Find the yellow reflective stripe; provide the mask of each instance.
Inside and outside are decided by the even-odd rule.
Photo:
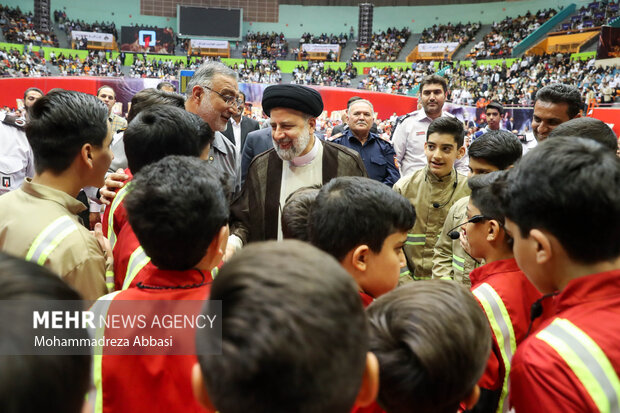
[[[213,279],[215,279],[219,272],[219,268],[218,267],[214,267],[211,271],[212,280]]]
[[[472,291],[482,306],[487,316],[490,325],[498,344],[505,370],[505,376],[499,401],[497,412],[508,412],[508,403],[506,403],[509,389],[509,378],[511,367],[511,361],[516,349],[516,340],[512,323],[508,312],[501,298],[493,288],[487,283],[483,283]]]
[[[44,265],[48,257],[51,253],[69,234],[78,229],[77,224],[68,216],[64,215],[56,219],[50,224],[35,238],[26,255],[26,260],[37,263],[39,265]]]
[[[464,269],[465,259],[453,254],[452,259],[452,267],[460,271],[464,271]]]
[[[116,241],[116,235],[114,231],[114,214],[116,210],[123,200],[128,193],[128,188],[131,186],[129,181],[124,187],[120,189],[111,204],[108,219],[108,231],[107,237],[113,249]]]
[[[106,273],[106,285],[108,289],[109,292],[112,292],[114,289],[114,272],[111,270],[107,270]]]
[[[405,245],[425,245],[426,238],[426,234],[413,234],[409,233],[407,236],[407,241],[406,239]]]
[[[93,375],[94,393],[92,393],[93,397],[94,413],[103,413],[102,384],[102,350],[100,346],[96,346],[93,350]],[[114,298],[121,291],[118,291],[102,297],[96,301],[91,310],[95,315],[95,319],[99,319],[97,316],[107,317],[108,310]],[[90,333],[97,341],[105,336],[105,324],[97,328],[94,332],[89,328]]]
[[[127,271],[125,279],[123,283],[122,290],[128,289],[134,279],[137,275],[151,260],[145,252],[141,246],[138,246],[131,255],[128,264]]]
[[[559,318],[536,335],[537,338],[547,343],[559,354],[569,367],[573,371],[592,399],[600,412],[605,413],[609,412],[614,413],[620,412],[619,404],[620,396],[620,380],[611,363],[601,348],[584,332],[568,320]]]

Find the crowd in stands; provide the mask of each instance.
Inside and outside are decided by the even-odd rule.
[[[300,39],[300,44],[337,44],[343,47],[346,45],[348,39],[346,34],[342,33],[340,35],[332,34],[327,34],[323,33],[316,36],[310,33],[304,33]]]
[[[409,37],[411,33],[410,29],[405,27],[401,30],[394,28],[390,28],[386,31],[375,33],[372,35],[370,44],[360,44],[353,52],[351,59],[353,61],[396,61],[401,50]]]
[[[434,72],[431,64],[419,62],[420,63],[413,62],[411,68],[391,68],[393,67],[378,68],[374,67],[370,69],[368,76],[360,80],[358,88],[363,89],[380,92],[406,95],[408,91],[420,82],[423,77]]]
[[[66,34],[70,37],[73,30],[80,31],[91,32],[108,33],[113,35],[118,40],[118,33],[114,22],[101,22],[87,23],[82,20],[68,20],[65,11],[55,10],[54,13],[54,22],[58,25],[59,29],[64,30]]]
[[[436,24],[423,30],[421,40],[420,38],[420,43],[446,43],[457,42],[461,44],[466,44],[472,40],[481,27],[481,23],[466,23],[468,24],[459,23],[455,25],[451,23],[445,25],[438,25]]]
[[[243,57],[250,59],[261,59],[265,58],[270,59],[284,59],[288,54],[290,48],[282,32],[279,34],[275,32],[269,33],[256,33],[248,32],[246,36],[247,43],[243,46],[242,53]]]
[[[599,1],[595,1],[586,6],[582,6],[575,15],[571,16],[570,21],[563,23],[558,26],[558,31],[579,31],[586,29],[603,26],[619,16],[620,2],[616,1],[615,4],[613,1],[607,2]]]
[[[266,83],[271,84],[280,83],[282,79],[281,71],[276,60],[270,61],[265,60],[254,64],[246,60],[242,63],[235,63],[232,67],[238,74],[239,78],[239,82],[250,83]]]
[[[45,64],[45,57],[41,50],[40,52],[22,53],[17,49],[10,49],[2,48],[0,51],[0,77],[34,77],[47,76],[49,75],[49,71]]]
[[[59,43],[55,34],[35,30],[34,23],[34,17],[32,13],[24,14],[19,7],[14,8],[0,5],[0,25],[2,28],[2,32],[6,42],[13,43],[26,44],[31,43],[37,46],[46,46],[59,47]]]
[[[495,58],[508,57],[512,54],[512,49],[519,43],[557,13],[556,9],[546,9],[533,13],[528,11],[525,15],[516,17],[506,17],[503,21],[493,23],[491,32],[484,37],[480,42],[471,49],[470,55],[478,59],[487,58]]]
[[[176,79],[180,70],[184,66],[182,61],[165,60],[159,59],[157,60],[153,59],[149,60],[143,59],[139,59],[136,55],[130,69],[130,77],[149,78]]]
[[[352,79],[357,76],[357,69],[348,63],[344,70],[340,68],[336,69],[330,68],[325,68],[323,62],[319,62],[317,63],[309,63],[307,68],[301,65],[294,69],[293,74],[294,79],[293,83],[305,85],[314,85],[331,86],[350,87]]]
[[[123,76],[121,68],[121,60],[119,55],[116,59],[108,58],[105,52],[100,52],[90,51],[86,58],[82,59],[77,55],[74,56],[70,54],[66,56],[62,53],[56,57],[53,51],[50,54],[50,61],[53,65],[57,66],[61,76],[95,76],[116,77]]]

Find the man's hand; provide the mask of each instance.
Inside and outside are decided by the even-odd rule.
[[[112,258],[113,256],[112,252],[112,248],[108,239],[104,235],[102,229],[102,223],[98,223],[94,226],[94,230],[92,232],[102,249],[106,258],[106,260]]]
[[[111,174],[106,178],[104,187],[100,188],[100,199],[103,204],[110,205],[116,195],[115,189],[124,187],[124,182],[130,177],[124,173],[122,168],[119,168],[116,172]]]
[[[89,215],[89,219],[90,229],[93,230],[94,230],[95,226],[97,223],[101,223],[101,213],[97,212],[90,212]]]
[[[466,251],[465,252],[471,256],[470,246],[468,241],[467,236],[465,232],[461,230],[459,240],[460,243],[462,248]]]
[[[224,256],[222,257],[222,261],[226,262],[234,255],[237,250],[237,247],[231,243],[229,242],[226,247],[226,250]]]

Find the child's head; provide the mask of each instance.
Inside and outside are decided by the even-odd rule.
[[[311,243],[335,257],[355,279],[361,289],[372,297],[377,297],[393,289],[397,285],[401,266],[406,265],[402,247],[406,240],[408,230],[413,227],[415,220],[415,210],[408,200],[380,182],[361,177],[340,177],[331,180],[320,190],[311,213],[309,222]]]
[[[442,116],[434,120],[429,126],[424,147],[430,171],[438,177],[443,177],[449,175],[453,168],[455,161],[463,157],[465,153],[465,149],[463,146],[465,134],[463,124],[455,118]]]
[[[159,160],[168,155],[205,156],[214,138],[214,134],[210,127],[198,116],[183,109],[169,105],[159,104],[141,111],[131,122],[124,133],[123,140],[129,168],[134,175],[144,166]]]
[[[505,219],[496,195],[492,192],[492,184],[500,178],[502,172],[491,173],[472,177],[468,181],[468,185],[472,191],[466,213],[466,223],[461,227],[469,245],[469,253],[472,257],[485,260],[489,262],[512,255],[512,240],[504,231]]]
[[[496,131],[490,131],[482,135],[473,142],[468,149],[470,176],[478,175],[500,170],[504,170],[515,164],[522,157],[523,146],[517,136],[507,131],[500,130]]]
[[[520,267],[536,287],[543,293],[550,293],[562,287],[564,272],[576,267],[590,267],[617,261],[620,254],[620,187],[620,159],[600,144],[589,139],[569,137],[558,137],[547,140],[534,149],[506,174],[505,182],[497,182],[494,186],[499,195],[506,218],[506,228],[514,240],[514,254]]]
[[[79,92],[62,90],[53,90],[35,102],[29,112],[29,120],[26,126],[26,133],[34,155],[35,166],[37,174],[49,171],[57,175],[66,171],[77,162],[80,166],[78,178],[84,186],[103,186],[105,174],[113,157],[109,147],[112,137],[112,132],[108,119],[108,110],[104,103],[94,96]]]
[[[485,112],[487,124],[490,130],[499,130],[500,124],[504,110],[503,106],[498,102],[491,101],[485,108]]]
[[[491,336],[486,317],[470,292],[466,287],[449,280],[431,280],[406,284],[374,301],[367,309],[370,325],[370,349],[379,359],[380,373],[380,388],[377,400],[387,413],[455,413],[462,401],[470,408],[476,403],[479,392],[477,386],[488,359],[491,346]]]
[[[225,413],[265,412],[348,413],[354,404],[367,405],[376,397],[377,360],[368,350],[368,325],[355,285],[351,278],[334,259],[309,244],[294,240],[251,244],[244,248],[223,266],[212,286],[210,300],[220,300],[222,308],[222,352],[218,355],[199,355],[199,366],[194,367],[193,382],[195,395],[204,405]],[[197,348],[206,348],[218,338],[204,330],[197,330]]]
[[[26,333],[32,326],[32,311],[26,311],[29,302],[38,307],[35,303],[45,300],[81,300],[79,294],[46,268],[0,252],[0,300],[14,300],[24,303],[25,309],[21,304],[11,307],[17,310],[0,318],[0,397],[0,405],[3,413],[25,413],[46,412],[81,413],[90,382],[91,355],[8,355],[19,354],[21,350],[32,347],[32,336]],[[59,339],[87,339],[88,335],[85,329],[59,329],[54,334]]]
[[[127,115],[127,120],[129,123],[142,111],[147,108],[157,105],[168,105],[184,109],[185,105],[185,100],[184,96],[176,93],[172,93],[162,90],[150,88],[146,88],[138,92],[132,97],[130,110]],[[161,82],[160,85],[163,83],[169,83],[167,82]]]
[[[611,128],[604,122],[595,118],[585,117],[578,117],[570,120],[561,124],[551,131],[548,138],[552,138],[562,136],[577,136],[597,141],[614,153],[617,151],[617,137]]]
[[[320,184],[309,187],[303,187],[295,191],[288,196],[282,209],[281,218],[283,238],[288,239],[296,239],[302,241],[309,241],[308,228],[308,223],[310,212],[320,188]]]
[[[131,190],[124,200],[129,222],[143,249],[158,268],[169,270],[185,270],[195,267],[199,269],[209,270],[218,263],[225,248],[228,235],[228,206],[226,185],[220,173],[212,166],[198,158],[172,155],[144,167],[134,178]]]

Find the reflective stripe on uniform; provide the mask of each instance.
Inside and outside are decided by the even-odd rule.
[[[457,270],[462,272],[464,271],[465,259],[453,254],[452,259],[452,264],[453,268]]]
[[[426,238],[426,234],[408,234],[407,237],[407,241],[406,239],[405,245],[425,245]]]
[[[38,264],[39,265],[44,265],[48,257],[55,248],[59,245],[61,241],[74,231],[78,230],[76,222],[68,216],[64,215],[56,219],[50,224],[36,237],[26,255],[25,259]]]
[[[112,292],[114,289],[114,272],[111,270],[107,270],[106,273],[106,279],[105,279],[108,292]]]
[[[103,413],[102,384],[102,347],[97,345],[93,350],[93,379],[94,389],[90,395],[92,397],[95,413]],[[106,319],[109,308],[114,298],[121,291],[118,291],[102,297],[96,301],[90,311],[95,314],[95,319]],[[98,323],[99,327],[94,330],[89,328],[89,334],[91,338],[95,338],[99,342],[105,335],[105,323]]]
[[[113,249],[116,242],[116,234],[114,230],[114,216],[115,212],[118,207],[122,202],[124,198],[128,193],[128,189],[131,183],[127,183],[124,187],[119,190],[111,204],[108,219],[108,230],[107,237]]]
[[[128,264],[127,271],[125,279],[123,283],[122,290],[128,289],[134,279],[139,272],[149,263],[151,259],[146,253],[141,246],[138,246],[131,255]]]
[[[516,340],[512,323],[508,312],[501,298],[493,288],[488,283],[483,283],[472,291],[475,296],[481,304],[485,312],[499,348],[505,372],[501,393],[498,406],[497,412],[507,412],[508,408],[507,397],[509,389],[509,378],[511,367],[511,361],[516,349]]]
[[[584,387],[598,408],[601,413],[620,413],[619,403],[620,395],[620,380],[611,363],[601,348],[583,331],[566,319],[558,318],[535,336],[550,345],[562,358],[577,377]]]
[[[218,267],[214,267],[211,271],[211,276],[213,280],[215,279],[219,272],[219,268]]]

